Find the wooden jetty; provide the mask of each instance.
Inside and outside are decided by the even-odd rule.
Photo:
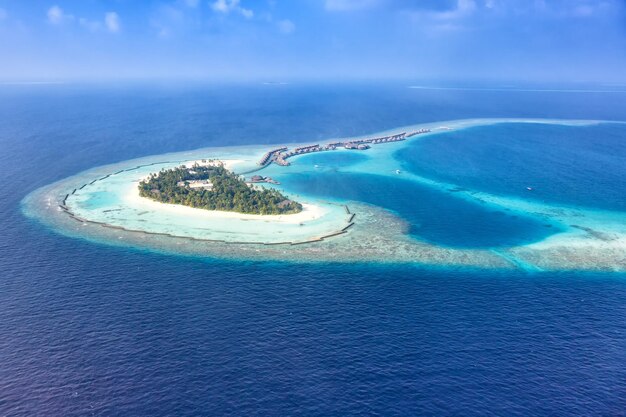
[[[281,152],[287,151],[288,147],[281,147],[279,148],[273,149],[264,154],[262,158],[259,160],[257,164],[261,166],[265,166],[271,163],[274,158]]]

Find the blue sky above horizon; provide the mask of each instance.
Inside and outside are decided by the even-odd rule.
[[[295,79],[413,79],[553,81],[573,82],[586,81],[626,83],[626,0],[258,0],[70,0],[34,1],[0,0],[0,79],[34,81],[42,80],[175,78],[244,80],[261,79],[277,81]]]

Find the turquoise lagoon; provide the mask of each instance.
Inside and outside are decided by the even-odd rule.
[[[255,163],[271,145],[202,149],[147,157],[92,169],[38,190],[25,199],[24,212],[62,233],[99,242],[197,256],[245,259],[271,259],[308,262],[325,261],[395,262],[485,268],[626,270],[623,260],[626,241],[623,164],[626,153],[623,142],[615,139],[626,136],[625,124],[580,121],[508,119],[473,119],[415,125],[367,135],[372,136],[426,127],[432,131],[401,142],[376,145],[366,151],[339,150],[295,157],[287,168],[273,165],[258,171],[280,181],[279,188],[294,199],[320,208],[319,218],[297,222],[262,219],[227,219],[149,208],[128,197],[134,193],[139,180],[154,171],[200,159],[236,160],[233,171],[250,175],[260,169]],[[78,222],[58,207],[68,193],[67,205],[78,218]],[[346,229],[346,233],[318,240]]]

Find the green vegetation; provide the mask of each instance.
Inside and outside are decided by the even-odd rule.
[[[230,211],[251,214],[261,214],[265,215],[298,213],[302,211],[302,204],[289,200],[277,190],[269,188],[250,187],[237,175],[227,170],[220,164],[209,166],[203,166],[195,165],[189,169],[183,166],[167,170],[162,170],[157,174],[151,174],[148,179],[140,182],[139,187],[140,195],[159,202],[183,205],[210,210]],[[206,187],[190,187],[200,180],[210,180]]]

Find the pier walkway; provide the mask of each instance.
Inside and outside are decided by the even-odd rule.
[[[257,164],[262,167],[268,166],[272,163],[282,166],[286,166],[290,165],[289,158],[300,155],[317,152],[330,151],[340,148],[355,150],[365,150],[370,148],[370,145],[374,145],[402,141],[406,139],[420,134],[429,133],[431,129],[419,129],[419,130],[408,132],[403,132],[393,135],[362,139],[356,139],[329,143],[325,145],[316,144],[297,147],[290,151],[287,147],[282,147],[271,150],[264,154]]]

